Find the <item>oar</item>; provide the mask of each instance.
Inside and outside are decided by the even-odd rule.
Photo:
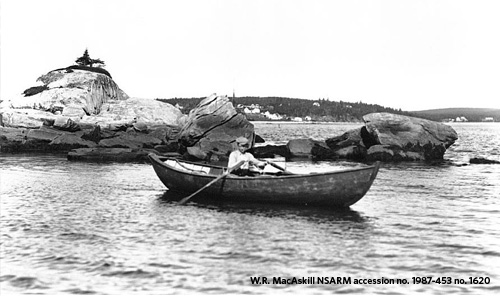
[[[275,163],[271,162],[272,161],[267,161],[267,163],[276,168],[284,172],[284,173],[293,174],[291,173],[284,168]]]
[[[182,199],[179,203],[181,205],[185,204],[187,201],[202,191],[210,186],[228,175],[234,170],[238,169],[242,164],[243,166],[244,161],[241,161],[234,166],[228,169],[225,173],[213,180],[208,183],[203,187],[198,190],[192,194]]]

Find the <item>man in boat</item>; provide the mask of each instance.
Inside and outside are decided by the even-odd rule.
[[[251,153],[246,151],[250,148],[249,147],[248,139],[244,137],[238,137],[235,141],[238,148],[232,152],[229,156],[228,169],[234,166],[241,161],[244,161],[243,165],[239,168],[231,172],[240,176],[252,176],[260,173],[262,169],[266,166],[267,162],[260,161],[254,157]]]

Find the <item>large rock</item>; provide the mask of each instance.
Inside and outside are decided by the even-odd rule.
[[[4,127],[0,127],[0,146],[2,152],[42,151],[68,151],[71,149],[83,147],[95,147],[97,143],[82,138],[84,131],[73,133],[56,129],[46,126],[42,126],[41,128],[37,129],[14,128]]]
[[[327,146],[331,149],[332,153],[329,154],[323,151],[323,155],[330,158],[340,158],[356,160],[363,160],[366,158],[367,150],[367,146],[369,147],[371,143],[367,140],[371,138],[367,135],[366,127],[362,127],[360,128],[348,131],[341,135],[336,137],[330,138],[325,141]],[[326,158],[316,156],[316,158]]]
[[[56,121],[57,116],[49,112],[39,110],[29,109],[14,109],[6,108],[4,109],[0,109],[0,126],[14,128],[39,128],[44,125],[51,125]]]
[[[445,124],[423,119],[387,113],[372,113],[364,116],[365,126],[347,132],[340,136],[327,139],[326,142],[331,151],[336,155],[341,158],[364,160],[399,161],[407,161],[430,160],[442,159],[446,149],[454,143],[458,137],[457,134],[453,128]]]
[[[15,109],[26,108],[38,109],[46,111],[58,110],[63,112],[66,107],[72,110],[66,114],[82,114],[82,112],[89,115],[99,114],[104,103],[114,100],[126,100],[128,97],[109,76],[95,72],[83,70],[75,70],[66,68],[52,71],[38,78],[38,82],[43,84],[40,89],[43,91],[31,95],[23,96],[6,101],[4,106]]]
[[[469,162],[472,164],[500,164],[500,161],[488,159],[480,157],[472,157],[474,158],[470,158]]]
[[[98,143],[100,147],[109,148],[130,148],[134,149],[143,148],[153,148],[157,145],[162,145],[163,141],[153,135],[145,133],[129,130],[128,132],[117,132],[115,136],[111,138],[102,139]]]
[[[43,151],[67,151],[78,148],[109,148],[148,149],[160,146],[164,152],[175,148],[179,130],[178,123],[183,121],[184,115],[176,108],[170,104],[151,99],[129,98],[116,84],[109,75],[97,73],[95,69],[83,70],[67,68],[49,72],[38,79],[42,86],[30,88],[24,92],[25,96],[20,96],[11,100],[3,101],[0,106],[0,150],[4,152]],[[97,149],[94,154],[100,151],[107,151],[108,154],[119,150],[101,150]]]
[[[179,134],[179,140],[180,144],[187,148],[186,150],[190,155],[200,159],[210,160],[213,155],[219,160],[227,157],[230,152],[234,149],[233,143],[236,138],[242,136],[248,138],[252,146],[254,142],[254,126],[248,121],[244,115],[237,113],[232,104],[226,96],[218,96],[213,94],[200,102],[189,114],[184,125]]]
[[[57,129],[73,132],[75,132],[82,129],[81,128],[75,121],[74,122],[71,118],[63,116],[56,116],[56,118],[52,126]]]
[[[377,145],[383,145],[385,149],[391,150],[395,152],[403,151],[407,156],[403,156],[403,160],[411,160],[420,159],[429,160],[442,159],[446,149],[452,145],[458,138],[456,131],[451,127],[442,123],[424,119],[387,113],[372,113],[363,117],[371,142]],[[368,159],[375,160],[379,158],[375,155],[368,153],[367,155]]]
[[[170,104],[155,100],[140,98],[132,98],[122,101],[113,101],[103,105],[102,110],[97,116],[87,116],[82,118],[82,122],[89,122],[98,124],[105,128],[118,122],[138,126],[145,128],[152,125],[177,125],[178,123],[184,116],[181,111]]]
[[[23,147],[26,142],[27,135],[29,130],[25,128],[13,128],[0,126],[0,152],[14,152],[22,150],[21,147]]]
[[[374,138],[376,142],[382,145],[394,145],[403,147],[410,143],[418,143],[422,145],[429,143],[436,145],[443,145],[447,148],[453,144],[458,138],[457,134],[451,126],[441,123],[429,120],[418,118],[388,113],[371,113],[363,117],[367,130]]]

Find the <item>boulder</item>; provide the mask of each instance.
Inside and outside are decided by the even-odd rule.
[[[44,125],[52,125],[56,119],[56,115],[52,114],[52,113],[39,110],[29,109],[12,109],[8,108],[6,109],[0,109],[0,125],[4,127],[19,128],[23,128],[34,129],[39,128]]]
[[[80,130],[81,130],[80,126],[74,121],[69,117],[63,116],[56,116],[56,118],[53,124],[54,128],[66,131],[74,132]]]
[[[454,143],[458,138],[456,131],[451,127],[447,125],[429,120],[387,113],[373,113],[364,116],[365,126],[368,133],[366,137],[369,142],[384,146],[385,148],[390,147],[391,150],[398,151],[400,150],[405,152],[408,159],[403,158],[403,160],[429,160],[442,159],[446,149]],[[372,154],[370,160],[378,160]]]
[[[494,160],[478,157],[472,157],[474,158],[470,158],[470,161],[469,159],[470,164],[500,164],[500,161]]]
[[[340,158],[333,151],[327,147],[325,142],[325,144],[321,145],[317,145],[319,144],[313,146],[311,152],[313,161],[314,160],[332,160]]]
[[[354,160],[365,160],[367,154],[367,150],[364,146],[360,145],[352,145],[343,148],[337,149],[334,151],[334,155],[338,158]]]
[[[166,143],[170,143],[173,142],[177,143],[178,141],[179,134],[180,130],[180,126],[170,125],[159,125],[155,126],[152,126],[148,127],[147,133],[152,135]]]
[[[19,151],[21,147],[25,144],[27,136],[29,130],[25,128],[16,128],[6,127],[0,126],[0,152],[14,152]]]
[[[352,146],[361,146],[365,147],[361,134],[361,128],[357,129],[355,129],[348,131],[341,135],[336,137],[330,138],[325,141],[328,147],[333,150],[340,149]]]
[[[143,148],[154,148],[154,146],[159,145],[163,143],[163,141],[151,135],[142,133],[138,133],[134,131],[129,132],[117,132],[114,137],[100,140],[98,144],[99,147],[108,148],[130,148],[134,149]]]
[[[101,113],[94,118],[99,122],[106,123],[104,122],[110,123],[114,121],[130,122],[132,126],[140,126],[141,129],[147,129],[148,126],[157,125],[177,125],[181,118],[185,116],[181,111],[170,104],[151,99],[137,98],[132,98],[122,101],[114,101],[104,105]]]
[[[90,141],[97,143],[101,140],[101,131],[100,126],[96,125],[94,126],[90,126],[90,128],[87,127],[84,131],[81,137],[82,139]]]
[[[355,129],[349,131],[340,136],[330,138],[325,141],[332,153],[340,158],[359,160],[367,160],[372,161],[376,160],[387,161],[413,161],[442,159],[446,149],[454,143],[458,137],[453,128],[445,124],[423,119],[406,116],[387,113],[371,113],[363,117],[365,121],[365,126]]]
[[[237,113],[227,96],[218,96],[213,94],[200,102],[189,114],[184,125],[179,133],[179,143],[186,148],[188,154],[199,159],[209,160],[214,155],[220,158],[227,157],[234,148],[233,141],[238,137],[242,136],[248,138],[252,147],[254,140],[254,126],[248,121],[244,115]]]
[[[332,155],[332,158],[339,158],[357,160],[364,160],[366,157],[367,149],[366,147],[372,144],[369,140],[370,138],[367,134],[366,127],[361,127],[361,128],[350,130],[339,136],[327,139],[325,142],[328,147],[331,151],[329,154],[326,152],[322,152],[326,155]]]
[[[44,129],[30,129],[27,134],[27,141],[31,141],[34,142],[38,141],[50,143],[51,142],[56,138],[65,133],[62,133],[64,132],[53,129],[47,128],[42,128]]]
[[[66,105],[61,113],[61,115],[72,118],[81,118],[86,115],[85,111],[82,107],[77,105],[73,105],[69,104],[70,105]]]
[[[170,104],[151,99],[130,98],[119,102],[111,102],[103,105],[101,113],[90,116],[83,116],[78,123],[83,124],[98,125],[104,130],[121,131],[125,131],[129,128],[133,128],[139,132],[145,131],[155,126],[167,125],[170,126],[177,126],[179,121],[185,116],[176,108]]]
[[[95,72],[83,70],[77,70],[59,69],[50,72],[38,78],[38,82],[43,84],[43,90],[35,94],[16,98],[4,102],[6,106],[17,109],[22,108],[27,108],[38,109],[46,111],[57,109],[62,109],[65,115],[77,113],[81,114],[81,110],[90,115],[99,113],[103,104],[109,101],[116,100],[126,100],[128,97],[109,76]],[[67,106],[72,110],[64,111]]]
[[[52,150],[63,151],[67,151],[73,149],[85,147],[88,148],[93,148],[97,146],[95,142],[85,139],[75,134],[71,134],[63,134],[59,136],[52,140],[49,144]]]

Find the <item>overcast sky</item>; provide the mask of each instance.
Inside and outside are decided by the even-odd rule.
[[[459,1],[402,1],[315,1],[272,1],[204,0],[198,1],[104,0],[0,0],[0,98],[6,100],[34,85],[37,78],[50,70],[71,65],[87,48],[91,57],[105,61],[107,69],[121,88],[130,96],[146,98],[201,97],[214,93],[231,96],[234,90],[237,96],[278,96],[309,99],[328,98],[336,101],[363,102],[411,111],[417,110],[452,107],[475,107],[500,108],[500,1]]]

